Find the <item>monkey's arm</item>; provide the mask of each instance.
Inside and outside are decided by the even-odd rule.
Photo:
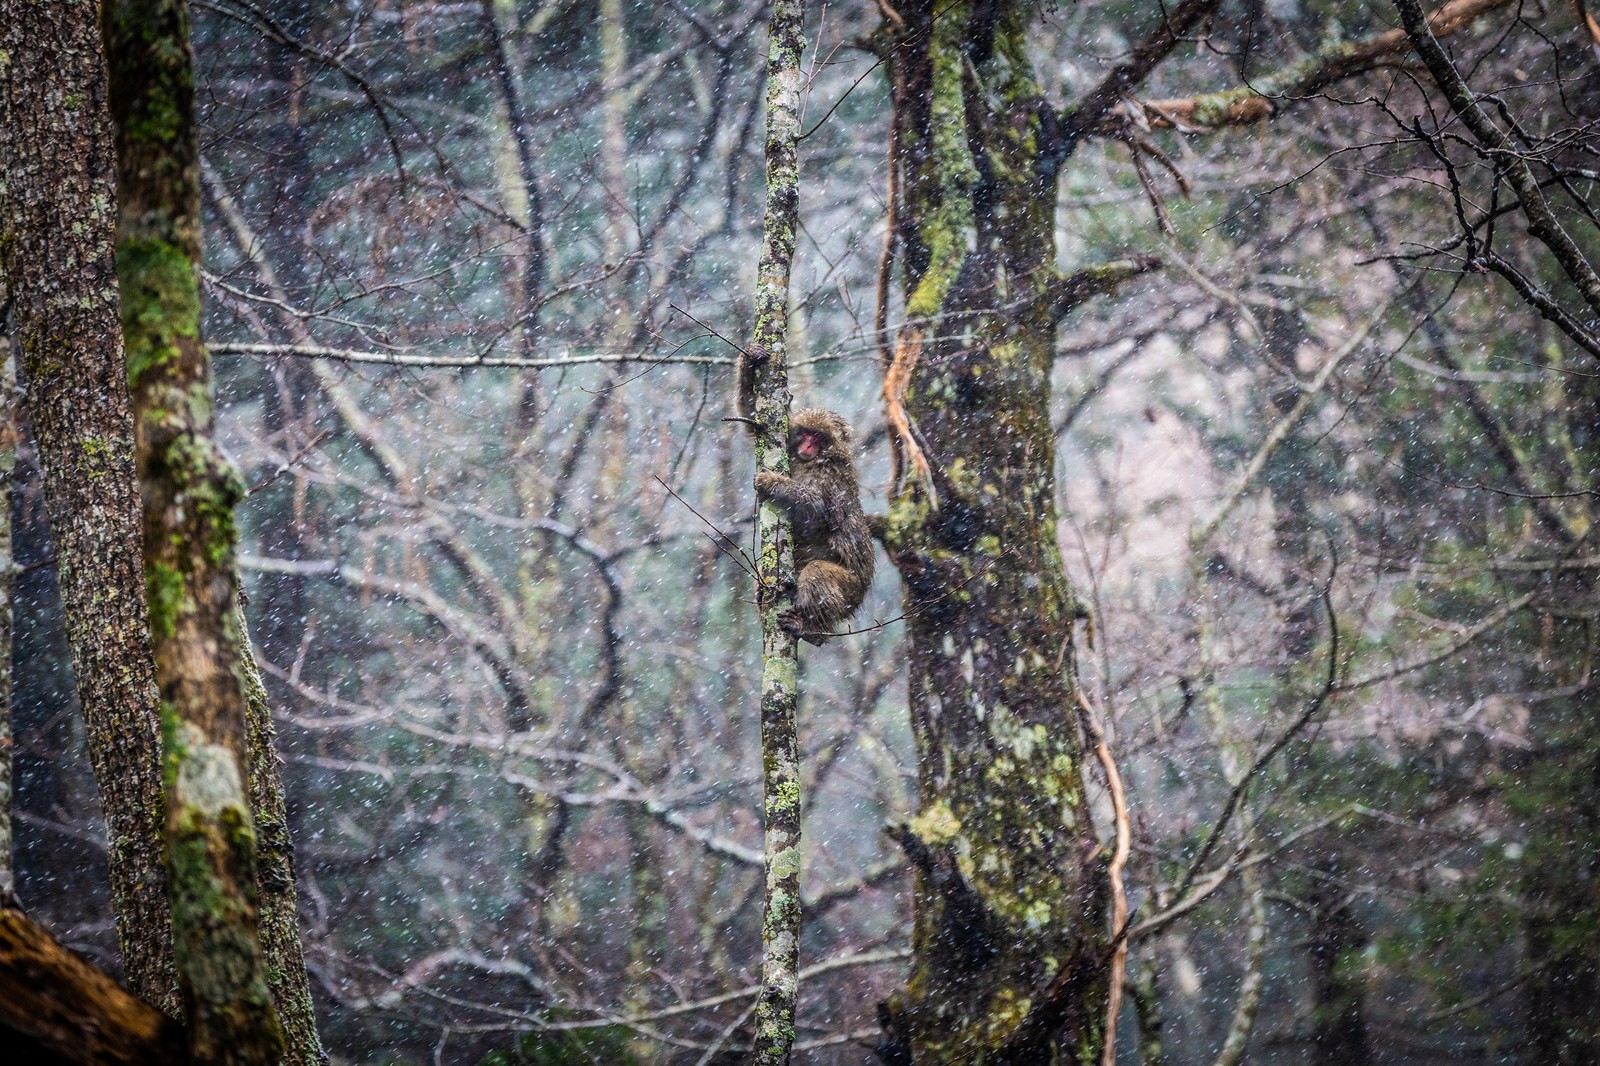
[[[773,502],[786,511],[795,520],[831,527],[838,526],[841,517],[838,513],[840,506],[839,493],[821,478],[797,478],[771,471],[760,471],[756,478],[756,487],[758,495]]]

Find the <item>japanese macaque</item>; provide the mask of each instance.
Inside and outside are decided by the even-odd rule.
[[[861,506],[858,479],[851,450],[852,430],[845,418],[823,408],[806,408],[791,414],[788,445],[789,475],[760,470],[755,481],[758,495],[786,511],[792,522],[796,576],[795,607],[780,616],[779,622],[788,633],[816,645],[825,644],[837,624],[850,618],[861,605],[873,577],[874,559],[869,524]],[[740,354],[736,404],[742,420],[753,425],[756,369],[771,356],[759,347]]]
[[[862,603],[873,577],[874,557],[867,519],[861,505],[857,475],[850,446],[852,434],[849,424],[838,414],[821,408],[807,408],[791,414],[788,447],[790,474],[761,470],[756,477],[757,494],[785,510],[791,518],[797,579],[794,608],[780,616],[780,623],[787,632],[816,645],[824,644],[836,625],[850,618]]]

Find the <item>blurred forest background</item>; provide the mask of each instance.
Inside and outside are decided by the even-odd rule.
[[[205,332],[216,362],[220,436],[243,470],[246,610],[279,730],[308,964],[324,1042],[338,1062],[709,1062],[745,1016],[760,969],[762,883],[758,625],[750,583],[716,535],[749,547],[754,504],[748,436],[728,422],[734,360],[750,332],[762,203],[766,0],[194,0],[205,213]],[[1210,4],[1074,144],[1052,199],[1060,269],[1141,264],[1062,322],[1049,386],[1060,557],[1078,599],[1077,673],[1126,780],[1133,832],[1121,1063],[1593,1063],[1600,1053],[1600,736],[1596,736],[1600,310],[1592,305],[1600,66],[1582,5],[1475,2],[1439,38],[1506,144],[1484,144],[1410,49],[1388,0],[1229,0]],[[885,829],[920,810],[898,572],[883,564],[854,634],[801,652],[800,728],[806,788],[798,1063],[870,1062],[881,1002],[907,982],[914,871]],[[797,401],[837,408],[855,425],[868,513],[890,509],[878,302],[888,203],[892,4],[808,3],[800,214],[789,360]],[[74,690],[37,460],[26,436],[16,458],[14,666],[16,891],[30,913],[100,965],[117,968],[103,829]],[[1060,108],[1123,70],[1161,18],[1154,4],[1083,0],[1017,5],[1042,96]],[[1110,840],[1111,802],[1086,755],[1093,824]],[[1578,260],[1528,225],[1538,210],[1555,215]],[[887,287],[890,329],[906,317],[901,288]]]

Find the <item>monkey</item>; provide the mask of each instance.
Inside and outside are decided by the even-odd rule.
[[[808,407],[791,415],[788,448],[791,472],[760,471],[756,478],[757,494],[787,511],[792,523],[796,577],[795,606],[778,619],[784,630],[817,646],[825,643],[837,624],[851,617],[862,603],[873,577],[874,557],[868,523],[861,504],[857,474],[850,448],[852,432],[847,420],[833,411]]]
[[[783,509],[791,519],[796,573],[795,605],[778,619],[787,633],[817,646],[826,643],[836,625],[852,616],[862,603],[874,574],[874,557],[868,521],[861,504],[857,472],[851,450],[852,431],[848,422],[834,411],[810,407],[791,414],[788,444],[790,474],[762,470],[756,476],[757,495]],[[771,356],[761,350],[745,355],[739,360],[738,410],[745,421],[753,415],[755,367]]]

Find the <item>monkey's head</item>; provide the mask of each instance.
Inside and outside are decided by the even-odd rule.
[[[821,408],[806,408],[792,414],[790,420],[789,450],[791,461],[798,463],[851,463],[850,448],[852,433],[849,423],[837,413]]]

